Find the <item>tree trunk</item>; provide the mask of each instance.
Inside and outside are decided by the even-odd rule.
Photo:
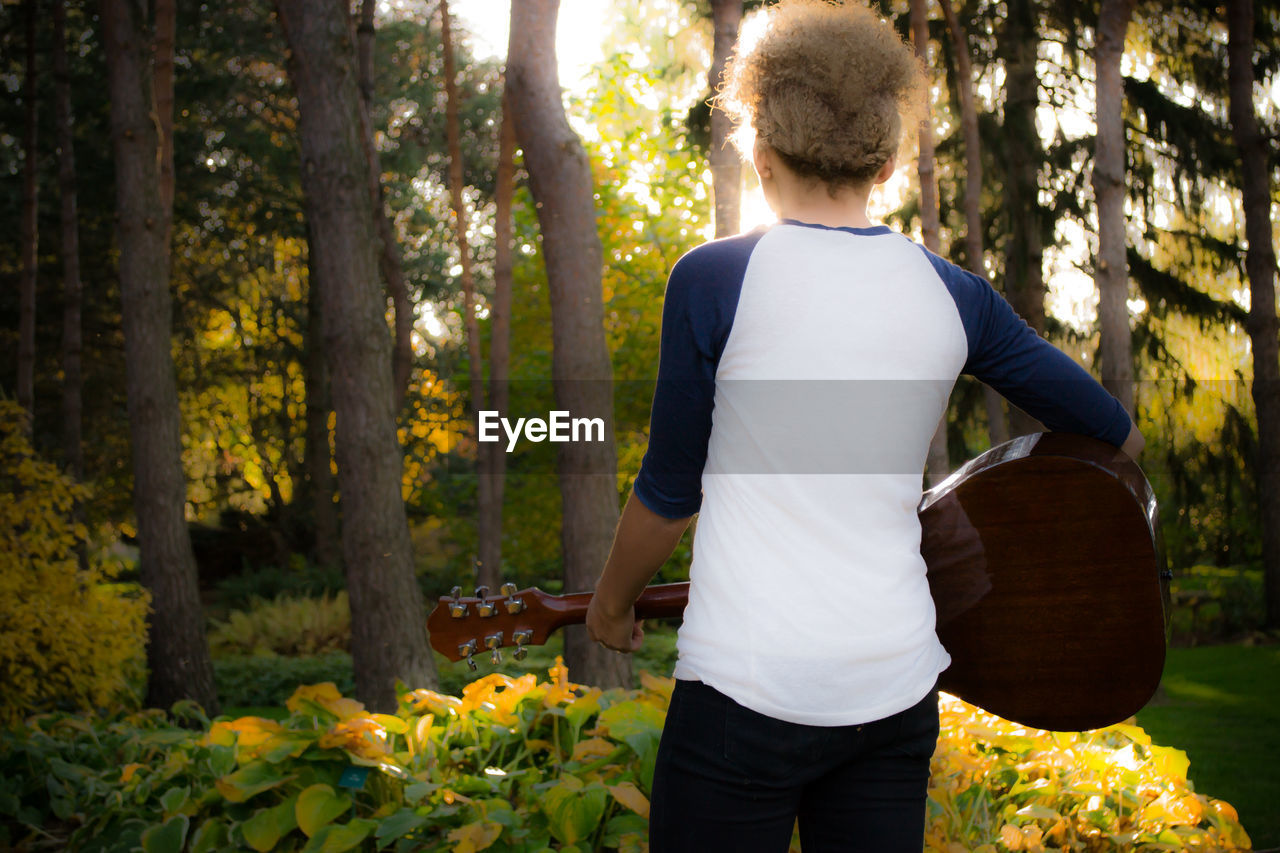
[[[962,129],[965,145],[965,184],[964,207],[966,226],[965,244],[969,270],[980,276],[986,277],[981,200],[983,173],[981,140],[974,91],[974,82],[968,39],[959,22],[950,0],[939,0],[950,33],[957,65],[957,89],[959,97]],[[991,445],[995,446],[1008,440],[1008,429],[1002,397],[991,387],[983,384],[983,396],[988,419],[988,434]]]
[[[185,516],[186,498],[176,377],[171,354],[170,229],[172,210],[162,202],[160,151],[152,77],[153,45],[135,0],[104,0],[102,14],[110,96],[112,137],[116,167],[118,242],[129,422],[142,582],[152,595],[147,657],[150,674],[147,704],[166,708],[179,699],[192,698],[212,716],[218,708],[199,595],[197,573]]]
[[[1005,293],[1016,311],[1038,333],[1043,334],[1045,326],[1042,236],[1044,213],[1039,201],[1039,168],[1045,159],[1035,120],[1039,101],[1036,62],[1039,39],[1036,0],[1010,0],[1006,5],[1006,21],[999,37],[997,52],[1004,63],[1006,76],[1003,133],[1006,147],[1004,191],[1010,229],[1009,242],[1005,262]],[[1041,430],[1039,423],[1021,410],[1012,407],[1010,420],[1013,434],[1024,434]]]
[[[413,324],[413,306],[392,221],[385,209],[380,163],[372,127],[374,87],[375,0],[362,0],[360,21],[357,30],[359,81],[361,96],[361,125],[365,152],[369,165],[370,188],[379,246],[378,267],[393,303],[395,333],[392,354],[393,388],[393,404],[398,411],[402,405],[411,380],[413,360],[412,338]]]
[[[19,335],[16,389],[17,401],[29,414],[24,424],[29,436],[33,434],[34,414],[34,382],[37,278],[38,268],[37,175],[38,171],[36,81],[36,0],[25,0],[25,74],[23,90],[24,128],[22,147],[24,156],[21,208],[21,239],[22,271],[19,289]]]
[[[719,238],[734,235],[740,231],[740,206],[742,175],[742,163],[737,151],[728,141],[733,129],[731,117],[713,101],[710,122],[710,144],[709,159],[713,183],[715,236]],[[736,44],[743,12],[743,0],[712,0],[711,4],[714,30],[712,63],[708,77],[709,87],[714,94],[718,91],[726,64]]]
[[[361,124],[361,104],[345,3],[275,0],[289,52],[288,68],[298,99],[303,188],[314,238],[314,267],[320,291],[323,337],[336,419],[336,453],[343,512],[343,555],[352,622],[351,646],[358,698],[374,710],[394,710],[396,679],[412,687],[434,687],[439,681],[427,646],[423,598],[415,578],[402,492],[402,461],[396,433],[385,300],[377,275],[374,215]]]
[[[1134,369],[1128,307],[1128,275],[1124,205],[1126,194],[1126,148],[1123,118],[1123,82],[1121,67],[1126,32],[1137,0],[1103,0],[1096,35],[1096,145],[1092,180],[1097,207],[1099,242],[1096,283],[1099,294],[1100,366],[1103,385],[1122,402],[1131,417],[1134,413]]]
[[[477,418],[480,410],[487,409],[479,328],[476,312],[476,296],[472,266],[472,252],[467,235],[468,223],[465,207],[463,163],[460,138],[459,107],[451,20],[447,0],[440,0],[441,30],[446,108],[446,142],[449,161],[448,185],[461,273],[463,326],[468,360],[468,399],[472,417]],[[488,528],[492,519],[493,481],[490,469],[494,458],[487,448],[477,443],[477,551],[485,550],[484,543],[501,534]],[[477,582],[495,591],[501,582],[496,566],[487,564],[477,553],[476,566]]]
[[[160,184],[161,200],[166,209],[171,211],[174,199],[174,153],[173,130],[174,90],[174,55],[176,32],[176,10],[174,0],[154,0],[154,77],[156,119],[160,136]]]
[[[941,256],[939,199],[935,165],[935,149],[931,116],[927,116],[918,129],[919,154],[917,163],[920,189],[920,206],[923,243],[930,252]],[[950,474],[947,440],[947,413],[945,409],[932,439],[928,452],[926,472],[929,485],[936,486]],[[910,0],[910,25],[915,51],[925,68],[929,68],[927,0]]]
[[[509,33],[507,92],[539,219],[551,302],[553,347],[552,370],[557,406],[575,417],[604,417],[606,425],[604,442],[563,443],[557,457],[563,509],[564,590],[591,590],[604,566],[618,518],[615,445],[612,429],[612,370],[604,333],[602,295],[602,248],[596,228],[591,172],[584,148],[566,120],[558,81],[555,40],[558,0],[514,0]],[[565,633],[565,657],[573,678],[601,686],[630,685],[630,659],[589,642],[580,626]]]
[[[77,192],[70,91],[70,78],[65,41],[66,0],[54,0],[53,18],[54,32],[53,59],[56,142],[58,157],[64,297],[62,345],[63,385],[62,392],[63,439],[64,455],[68,470],[76,480],[84,480],[84,461],[82,435],[82,290],[77,209]]]
[[[304,390],[306,397],[304,467],[306,474],[307,501],[311,511],[314,534],[314,558],[317,564],[324,566],[341,566],[342,541],[340,537],[340,525],[335,497],[329,417],[331,406],[328,375],[321,328],[323,311],[320,305],[321,289],[314,260],[315,255],[312,229],[308,226],[308,267],[307,320],[305,337],[306,363]]]
[[[1280,322],[1277,318],[1275,288],[1276,255],[1273,243],[1273,224],[1270,217],[1271,177],[1268,158],[1273,148],[1261,134],[1253,104],[1255,81],[1252,63],[1254,52],[1254,13],[1252,0],[1227,0],[1230,104],[1229,116],[1240,159],[1247,248],[1245,265],[1249,280],[1251,301],[1247,324],[1253,355],[1252,394],[1257,412],[1259,455],[1256,471],[1261,520],[1267,628],[1280,628]]]
[[[504,83],[504,88],[495,191],[495,226],[494,293],[490,309],[489,406],[506,416],[509,403],[510,336],[513,288],[513,229],[512,206],[514,194],[515,152],[516,144],[515,131]],[[489,503],[480,507],[480,526],[490,534],[479,538],[479,566],[490,571],[494,577],[501,577],[502,551],[503,503],[505,488],[505,449],[501,443],[481,444],[481,452],[490,456],[485,475],[490,479]]]

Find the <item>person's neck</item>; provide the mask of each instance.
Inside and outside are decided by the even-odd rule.
[[[824,184],[818,184],[780,182],[776,210],[778,218],[831,227],[846,227],[865,228],[875,225],[869,218],[866,210],[871,187],[860,188],[848,187],[839,189],[833,197]]]

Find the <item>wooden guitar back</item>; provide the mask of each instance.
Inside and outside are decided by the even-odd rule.
[[[1102,442],[1066,434],[1042,434],[1015,440],[981,456],[925,497],[921,511],[924,554],[937,613],[938,635],[954,661],[941,677],[941,688],[1003,717],[1034,727],[1055,730],[1084,730],[1121,721],[1143,706],[1158,686],[1164,662],[1167,588],[1154,498],[1138,466]]]

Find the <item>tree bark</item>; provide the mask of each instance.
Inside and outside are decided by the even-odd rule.
[[[171,354],[170,233],[172,210],[162,201],[160,151],[152,77],[154,46],[141,13],[145,5],[133,0],[104,0],[102,14],[110,96],[112,137],[116,168],[118,241],[129,421],[142,581],[152,595],[147,655],[150,674],[147,703],[166,708],[179,699],[192,698],[212,716],[218,708],[199,595],[197,572],[185,516],[186,498],[176,377]]]
[[[969,270],[986,279],[981,200],[983,174],[982,151],[974,89],[974,80],[968,39],[956,15],[950,0],[939,0],[950,33],[957,65],[957,86],[961,115],[961,124],[965,147],[965,184],[964,207],[966,226],[965,244]],[[996,446],[1008,440],[1009,435],[1003,399],[992,387],[983,384],[983,396],[988,419],[988,434],[991,445]]]
[[[998,40],[997,53],[1004,62],[1006,75],[1003,134],[1006,146],[1004,192],[1011,233],[1005,260],[1005,294],[1019,315],[1038,333],[1043,334],[1045,328],[1042,233],[1045,214],[1039,202],[1039,167],[1044,161],[1044,152],[1036,126],[1035,117],[1039,102],[1036,62],[1039,40],[1036,0],[1008,0],[1006,20]],[[1039,423],[1021,410],[1012,407],[1010,421],[1013,434],[1024,434],[1041,430]]]
[[[63,385],[62,392],[63,439],[64,455],[68,470],[76,480],[84,480],[84,460],[82,436],[82,284],[80,262],[76,175],[70,90],[70,79],[65,40],[66,0],[54,0],[53,19],[54,30],[53,67],[55,90],[55,121],[59,174],[61,242],[64,300],[62,342]]]
[[[322,291],[315,263],[315,240],[312,227],[308,227],[308,266],[307,323],[305,336],[306,360],[304,391],[306,398],[304,465],[306,476],[307,499],[311,512],[314,535],[313,558],[320,566],[341,566],[342,544],[338,509],[335,503],[335,485],[333,473],[329,415],[332,410],[329,389],[329,379],[323,342],[322,327],[323,310],[320,305]]]
[[[513,207],[516,137],[504,81],[504,89],[495,190],[495,233],[494,294],[490,309],[490,339],[488,401],[490,407],[506,416],[509,404],[510,337],[513,289]],[[479,540],[479,559],[481,568],[492,572],[491,585],[502,573],[503,504],[505,489],[505,448],[499,443],[481,444],[481,452],[490,457],[483,475],[489,478],[489,502],[480,506],[480,530],[489,532]]]
[[[465,187],[459,125],[459,98],[456,81],[457,74],[452,35],[452,27],[447,0],[440,0],[441,32],[444,71],[446,143],[449,162],[448,185],[461,273],[463,327],[468,361],[469,408],[473,418],[478,418],[479,411],[487,408],[478,319],[476,315],[476,294],[472,264],[472,251],[467,235],[468,225],[464,195]],[[494,456],[477,442],[477,551],[485,550],[485,543],[501,533],[488,528],[492,520],[493,480],[490,470]],[[495,591],[501,582],[496,566],[490,565],[477,553],[476,572],[478,584]]]
[[[24,426],[29,436],[33,434],[34,416],[34,383],[37,275],[38,271],[38,185],[37,181],[38,165],[38,115],[36,99],[36,0],[25,0],[25,74],[23,90],[24,126],[22,147],[24,156],[21,207],[21,245],[22,267],[19,290],[19,335],[16,389],[17,401],[29,414]]]
[[[361,125],[365,152],[369,165],[370,188],[379,247],[378,267],[392,301],[395,333],[392,352],[393,402],[397,411],[402,405],[411,380],[413,360],[412,338],[413,326],[413,304],[403,270],[402,258],[391,219],[385,208],[380,163],[372,126],[374,88],[375,0],[363,0],[357,34],[359,79],[361,98]]]
[[[1257,414],[1259,445],[1257,475],[1261,522],[1267,628],[1280,628],[1280,321],[1277,317],[1275,287],[1276,257],[1271,216],[1271,173],[1268,160],[1272,147],[1260,132],[1253,102],[1254,9],[1252,0],[1228,0],[1229,116],[1235,141],[1239,150],[1247,248],[1245,264],[1249,280],[1251,300],[1247,326],[1252,346],[1254,375],[1251,389]]]
[[[1121,67],[1126,32],[1137,0],[1102,0],[1095,47],[1097,131],[1092,181],[1097,209],[1099,241],[1096,283],[1099,294],[1100,366],[1103,385],[1122,402],[1131,417],[1134,413],[1134,369],[1128,307],[1128,274],[1124,202],[1126,195],[1126,148],[1123,118],[1123,82]]]
[[[509,33],[507,92],[539,219],[551,302],[553,347],[552,370],[557,406],[575,416],[606,418],[605,442],[560,444],[558,467],[563,507],[562,540],[566,591],[592,589],[604,565],[618,518],[615,445],[612,429],[612,370],[603,328],[602,248],[596,228],[591,172],[584,148],[566,120],[558,81],[555,40],[558,0],[513,0]],[[565,633],[565,658],[573,678],[602,686],[630,686],[630,659],[589,642],[580,626]]]
[[[176,34],[176,10],[174,0],[154,0],[154,70],[155,108],[160,137],[160,190],[162,203],[168,210],[172,210],[175,189],[174,174],[173,114],[174,108],[174,54]]]
[[[713,101],[710,122],[710,142],[709,159],[713,185],[715,236],[719,238],[737,234],[740,229],[740,208],[742,177],[742,163],[737,151],[728,141],[733,129],[731,117]],[[711,5],[714,31],[713,42],[713,58],[708,77],[709,87],[714,95],[719,89],[726,64],[737,42],[743,11],[743,0],[712,0]]]
[[[919,182],[922,237],[925,248],[937,255],[941,255],[941,231],[938,189],[935,165],[935,149],[931,116],[927,116],[918,128],[918,176]],[[942,482],[950,474],[947,440],[947,414],[945,410],[936,429],[928,451],[926,472],[928,482],[932,487]],[[925,68],[929,68],[927,0],[910,0],[910,27],[916,54]]]
[[[415,580],[402,492],[402,459],[397,440],[384,297],[378,279],[369,169],[361,126],[361,103],[345,2],[316,3],[309,0],[275,0],[289,52],[288,69],[298,98],[303,187],[309,221],[314,231],[314,266],[320,291],[323,336],[336,418],[336,453],[343,512],[342,532],[344,565],[352,619],[351,645],[358,698],[374,710],[393,710],[396,704],[395,680],[401,680],[411,687],[434,686],[439,682],[426,640],[423,598]]]

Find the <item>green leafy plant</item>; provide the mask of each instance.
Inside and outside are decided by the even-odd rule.
[[[558,662],[547,680],[494,673],[467,685],[460,697],[420,689],[403,694],[396,714],[374,714],[327,683],[298,688],[287,703],[288,717],[279,721],[250,716],[209,722],[190,705],[173,710],[200,724],[199,732],[181,728],[156,711],[93,721],[63,713],[32,718],[24,730],[0,734],[0,843],[87,849],[312,851],[316,850],[523,851],[645,850],[653,765],[673,681],[644,675],[641,689],[604,691],[572,684]],[[1230,805],[1195,792],[1186,779],[1187,760],[1180,751],[1154,745],[1142,730],[1129,724],[1079,735],[1029,731],[946,696],[942,699],[943,733],[935,754],[926,849],[948,853],[1023,850],[1140,851],[1249,849],[1249,840]]]
[[[279,596],[270,601],[254,600],[248,610],[232,610],[224,621],[213,622],[209,637],[211,652],[215,655],[252,655],[273,654],[289,656],[307,656],[342,650],[348,646],[350,631],[350,613],[346,591],[340,591],[334,594],[313,598],[298,598]]]
[[[292,554],[287,566],[254,566],[220,580],[214,587],[219,604],[232,608],[246,609],[259,599],[268,600],[283,596],[297,598],[322,596],[335,593],[344,588],[343,572],[339,566],[325,566],[310,562],[302,554]]]
[[[294,658],[274,655],[232,655],[216,657],[213,661],[216,689],[224,707],[231,708],[249,706],[283,706],[297,685],[332,681],[345,695],[354,692],[354,676],[350,654],[342,650],[320,655]]]

